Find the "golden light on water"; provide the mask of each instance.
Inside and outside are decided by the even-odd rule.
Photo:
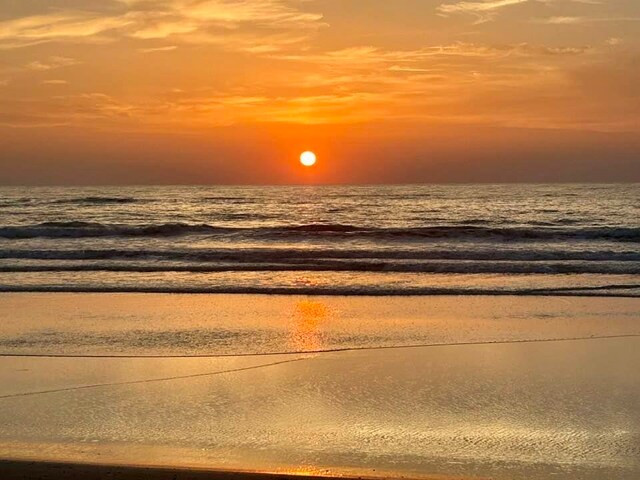
[[[316,157],[315,153],[314,153],[310,151],[304,151],[300,156],[300,163],[306,167],[310,167],[315,165],[317,161],[317,157]]]
[[[324,303],[315,301],[301,301],[296,304],[293,316],[293,326],[290,339],[292,348],[297,351],[317,351],[322,350],[323,346],[322,333],[322,327],[329,319],[330,312],[328,308]]]

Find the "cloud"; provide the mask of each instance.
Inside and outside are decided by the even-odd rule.
[[[142,19],[153,20],[173,19],[190,20],[196,24],[209,23],[235,28],[239,25],[245,23],[271,27],[306,28],[312,23],[323,19],[321,14],[303,12],[289,5],[284,0],[158,0],[154,1],[144,0],[117,0],[122,4],[126,5]]]
[[[526,0],[486,0],[484,1],[465,1],[449,4],[442,4],[437,7],[437,11],[444,15],[455,14],[467,14],[475,16],[477,20],[476,23],[482,23],[492,20],[500,9],[529,2]]]
[[[447,3],[439,5],[436,10],[443,16],[447,16],[453,14],[466,14],[476,17],[476,24],[483,23],[494,20],[502,9],[519,5],[530,3],[535,3],[549,5],[560,3],[570,3],[588,5],[602,5],[602,1],[598,0],[487,0],[469,1],[465,0],[454,3]],[[582,17],[554,17],[560,19],[565,19],[580,18]]]
[[[395,72],[423,73],[432,73],[433,69],[426,68],[412,67],[408,67],[397,65],[393,65],[387,69],[390,71]]]
[[[318,64],[320,67],[341,66],[352,69],[368,69],[374,66],[388,64],[392,70],[414,72],[424,70],[430,70],[428,66],[415,66],[416,63],[432,62],[434,58],[451,59],[459,58],[474,59],[497,59],[511,57],[555,56],[560,55],[577,55],[590,51],[588,46],[579,46],[551,47],[524,43],[499,45],[495,45],[461,42],[456,43],[430,46],[412,50],[387,50],[369,46],[352,47],[344,49],[317,54],[310,53],[290,55],[274,55],[274,58]]]
[[[44,80],[42,83],[46,85],[67,85],[68,83],[68,81],[60,79],[53,79],[49,80]]]
[[[534,19],[533,22],[536,23],[554,25],[577,25],[612,22],[635,22],[640,21],[640,17],[598,17],[576,16],[555,16],[551,17]]]
[[[283,0],[118,0],[121,10],[95,11],[79,11],[71,10],[16,18],[0,22],[0,48],[18,48],[50,42],[63,42],[112,41],[123,38],[132,38],[142,40],[174,39],[188,42],[221,43],[238,32],[245,37],[245,46],[250,33],[257,37],[264,33],[267,38],[285,32],[299,31],[304,34],[289,35],[289,43],[291,38],[304,39],[313,31],[322,26],[322,15],[303,11],[290,5]],[[257,49],[261,42],[257,38],[252,46]],[[231,47],[234,42],[226,42]]]
[[[72,58],[60,56],[50,56],[47,60],[41,61],[34,61],[27,64],[26,68],[30,70],[40,71],[44,71],[75,65],[79,63],[78,61]]]
[[[75,41],[92,37],[114,29],[120,29],[132,24],[133,20],[126,15],[117,17],[109,16],[102,16],[98,13],[90,14],[82,12],[61,12],[52,14],[29,16],[0,22],[0,47],[7,48],[15,48],[29,46],[54,41]]]
[[[174,45],[169,46],[155,47],[138,49],[140,53],[146,53],[163,52],[176,50],[178,47]]]
[[[265,54],[268,58],[280,64],[260,77],[259,81],[249,77],[214,89],[171,88],[164,94],[155,93],[126,99],[110,93],[74,94],[58,97],[47,103],[48,112],[38,112],[39,105],[32,106],[35,125],[42,125],[45,120],[35,114],[43,113],[55,125],[65,122],[75,124],[117,125],[121,128],[184,126],[228,125],[236,123],[270,122],[329,123],[347,123],[363,121],[372,118],[410,118],[446,114],[450,121],[455,118],[469,120],[466,112],[483,93],[500,98],[510,91],[526,92],[541,85],[558,84],[562,82],[558,69],[573,58],[592,53],[590,47],[574,46],[551,47],[524,43],[498,45],[458,42],[405,50],[384,49],[372,46],[357,46],[325,52],[288,53],[274,52]],[[13,114],[28,113],[29,109],[22,104]]]
[[[445,38],[467,38],[466,42],[425,43],[424,28],[417,35],[395,24],[390,31],[376,31],[364,37],[357,19],[346,18],[317,42],[311,41],[325,23],[320,13],[311,13],[319,2],[304,0],[94,0],[86,3],[104,10],[54,11],[0,22],[0,49],[41,43],[68,42],[75,45],[48,45],[33,49],[4,52],[0,78],[12,79],[0,109],[3,122],[37,126],[62,124],[121,130],[143,128],[182,131],[210,126],[264,122],[347,123],[379,119],[504,124],[546,127],[573,125],[623,125],[612,115],[606,115],[608,108],[630,122],[637,121],[638,113],[627,111],[623,99],[636,93],[626,84],[617,98],[606,90],[607,71],[604,67],[593,74],[602,81],[585,85],[571,73],[580,66],[593,64],[637,46],[629,32],[611,31],[604,24],[593,37],[568,31],[561,36],[540,36],[540,27],[527,20],[532,12],[573,15],[569,0],[553,0],[440,0],[442,15],[464,14],[489,21],[512,7],[529,2],[520,23],[475,29],[474,36],[462,36],[457,24],[447,26]],[[73,58],[48,56],[52,51],[73,52],[86,63],[61,74],[56,69],[77,63]],[[629,37],[624,48],[610,48],[604,40],[614,36]],[[627,12],[616,12],[603,7],[578,13],[616,16]],[[141,65],[139,54],[153,54]],[[57,89],[52,85],[63,85],[66,78],[71,86]],[[585,39],[594,38],[594,46],[584,45]],[[84,45],[105,42],[98,48]],[[629,76],[638,72],[629,66]]]

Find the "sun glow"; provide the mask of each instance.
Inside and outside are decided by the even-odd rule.
[[[309,151],[304,151],[300,156],[300,163],[306,167],[310,167],[316,164],[317,160],[316,156],[313,152]]]

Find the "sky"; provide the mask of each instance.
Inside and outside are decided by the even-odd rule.
[[[0,185],[92,184],[220,184],[640,181],[640,2],[634,0],[29,0],[2,0],[0,7]],[[301,167],[297,158],[304,149],[317,152],[319,162],[311,170]]]

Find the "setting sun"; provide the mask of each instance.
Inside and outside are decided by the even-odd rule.
[[[310,167],[315,165],[317,160],[316,154],[310,151],[304,151],[300,156],[300,163],[306,167]]]

